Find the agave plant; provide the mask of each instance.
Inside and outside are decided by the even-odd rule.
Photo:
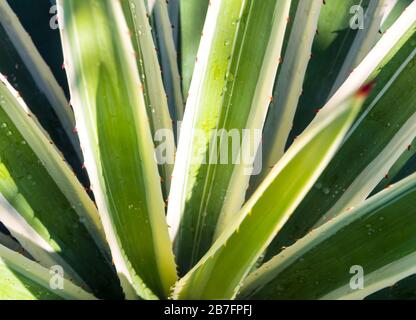
[[[313,299],[416,298],[416,245],[416,170],[413,141],[416,135],[416,1],[365,0],[174,0],[57,0],[61,45],[48,44],[63,51],[63,70],[51,70],[12,8],[16,3],[0,1],[0,220],[6,228],[0,234],[0,299]],[[60,71],[66,73],[70,99],[55,79]],[[226,147],[227,161],[214,161]],[[256,132],[263,133],[260,145],[256,144]],[[238,144],[236,149],[230,132],[236,133]]]

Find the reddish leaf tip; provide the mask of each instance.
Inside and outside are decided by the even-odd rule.
[[[359,97],[367,97],[369,95],[373,88],[375,84],[375,82],[373,81],[364,85],[358,90],[357,95]]]

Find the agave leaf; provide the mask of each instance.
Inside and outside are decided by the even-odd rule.
[[[320,220],[319,224],[349,208],[365,200],[416,136],[416,107],[413,86],[413,80],[416,75],[416,4],[415,2],[383,37],[376,46],[321,111],[317,116],[325,116],[327,107],[337,103],[347,94],[365,82],[374,80],[376,84],[371,95],[363,107],[363,111],[348,134],[342,146],[314,187],[308,194],[271,246],[268,251],[267,258],[271,257],[280,251],[282,247],[287,247],[303,236]],[[403,95],[403,88],[408,88],[408,94]],[[367,137],[378,137],[373,139]]]
[[[127,24],[133,34],[132,41],[134,50],[137,54],[137,64],[141,81],[143,86],[143,96],[145,101],[147,113],[150,120],[151,130],[155,147],[165,149],[165,145],[168,145],[167,152],[172,155],[171,159],[162,159],[160,154],[158,159],[159,167],[159,171],[162,179],[162,183],[164,194],[167,198],[170,186],[170,179],[172,175],[175,149],[175,144],[172,126],[172,121],[170,117],[169,110],[157,56],[155,49],[145,6],[144,0],[128,0],[122,2],[123,9]],[[165,136],[158,136],[163,130]],[[165,141],[161,140],[165,137]]]
[[[318,24],[317,33],[313,43],[311,59],[308,66],[303,86],[303,90],[297,107],[292,131],[286,145],[290,145],[299,134],[306,128],[316,115],[316,111],[323,106],[327,101],[333,85],[336,80],[358,32],[358,29],[351,28],[351,21],[355,21],[354,16],[350,11],[355,6],[359,5],[363,8],[368,6],[368,0],[347,0],[343,1],[335,0],[325,0],[321,12]]]
[[[332,157],[358,112],[364,98],[361,93],[349,99],[331,110],[328,116],[313,124],[289,150],[241,210],[237,220],[224,231],[209,251],[188,274],[179,281],[174,292],[174,298],[185,299],[227,299],[234,298],[242,281],[275,235],[286,221]]]
[[[22,254],[24,254],[24,248],[14,239],[13,239],[11,235],[4,233],[1,230],[0,233],[0,245],[1,245],[13,251],[18,252]]]
[[[81,160],[82,156],[77,135],[73,133],[75,126],[75,121],[72,109],[71,109],[63,91],[56,81],[52,73],[35,46],[31,39],[6,1],[0,2],[0,45],[2,48],[0,55],[0,72],[7,76],[9,80],[20,93],[35,114],[42,115],[41,119],[42,123],[47,130],[53,133],[52,137],[54,140],[63,144],[63,151],[66,146],[72,149],[64,154],[69,157],[71,152],[75,151]],[[64,132],[59,132],[53,124],[59,121]],[[49,112],[45,112],[46,107]]]
[[[221,0],[211,4],[208,14],[191,89],[180,137],[168,208],[168,220],[172,238],[176,238],[176,250],[181,272],[185,272],[196,263],[210,247],[216,232],[217,221],[220,229],[228,223],[239,210],[243,202],[257,147],[250,139],[256,140],[256,134],[261,132],[269,103],[284,35],[290,0],[278,1],[271,0],[261,1]],[[252,151],[253,155],[246,155]]]
[[[183,117],[184,107],[181,85],[181,80],[179,72],[177,52],[173,35],[173,31],[177,32],[178,26],[172,30],[172,25],[169,19],[169,15],[168,6],[174,6],[173,1],[169,1],[169,5],[165,0],[148,0],[149,4],[149,10],[152,14],[155,34],[156,44],[158,49],[164,84],[167,96],[171,116],[174,121],[181,121]]]
[[[0,299],[5,300],[55,300],[60,299],[79,300],[92,300],[96,298],[71,282],[65,279],[63,281],[63,285],[62,289],[54,289],[49,285],[53,280],[54,272],[47,269],[15,252],[12,251],[1,245],[0,246]]]
[[[359,29],[352,44],[347,56],[345,58],[343,65],[333,86],[330,96],[334,94],[348,77],[352,70],[354,70],[366,56],[374,46],[380,38],[380,27],[383,16],[383,11],[385,8],[386,0],[370,0],[368,7],[365,13],[363,29]]]
[[[385,188],[398,181],[408,176],[416,170],[416,168],[413,164],[414,161],[412,161],[416,154],[416,147],[415,149],[416,142],[416,138],[412,143],[405,148],[405,150],[395,163],[390,169],[385,177],[372,192],[374,194],[379,192]]]
[[[168,6],[168,9],[170,21],[172,25],[173,31],[173,38],[175,45],[176,50],[178,49],[179,35],[179,1],[181,0],[171,0],[167,2]]]
[[[391,7],[386,9],[386,12],[382,22],[381,28],[381,32],[385,32],[392,26],[407,7],[411,4],[413,0],[398,0],[394,1],[391,1],[392,6]]]
[[[373,197],[352,211],[344,213],[311,233],[272,259],[248,277],[241,291],[240,298],[270,299],[361,299],[406,277],[416,272],[415,264],[416,260],[416,229],[415,208],[414,204],[416,199],[416,174],[396,184],[398,185]],[[350,285],[357,267],[361,267],[364,274],[364,287],[359,290]]]
[[[81,284],[86,284],[98,297],[115,297],[119,291],[118,281],[110,262],[104,235],[96,208],[85,191],[41,128],[35,118],[10,84],[1,75],[0,80],[0,195],[0,219],[11,233],[33,257],[46,267],[58,264],[63,267],[66,275]]]
[[[179,5],[180,33],[180,63],[182,79],[182,85],[183,95],[187,101],[194,69],[203,28],[207,13],[207,11],[210,1],[208,0],[185,0],[187,1],[180,0]]]
[[[21,23],[31,38],[36,47],[48,66],[49,66],[57,81],[64,91],[67,99],[69,95],[69,91],[65,72],[63,64],[63,55],[60,41],[59,26],[57,16],[57,8],[55,0],[44,0],[38,1],[35,7],[31,1],[19,1],[7,0],[8,4],[13,10],[19,19]],[[43,23],[39,23],[39,21],[43,21]]]
[[[387,287],[377,292],[370,295],[365,298],[367,300],[416,300],[416,274],[414,274],[394,284],[393,286]]]
[[[139,296],[146,298],[166,297],[171,287],[176,280],[176,271],[165,216],[164,206],[157,165],[153,154],[154,146],[151,134],[151,126],[147,114],[133,47],[128,36],[129,33],[120,2],[109,0],[88,0],[84,1],[68,0],[59,2],[61,6],[60,19],[63,27],[61,31],[72,99],[86,162],[86,167],[89,174],[106,235],[123,288],[128,299]]]
[[[282,65],[279,72],[273,94],[273,100],[270,106],[264,130],[262,148],[261,152],[264,153],[262,170],[261,174],[255,176],[251,184],[253,191],[283,155],[285,150],[286,142],[292,127],[293,120],[302,90],[306,71],[310,58],[313,41],[316,32],[321,9],[323,2],[319,1],[301,1],[292,3],[293,9],[290,11],[295,11],[294,19],[292,18],[292,25],[290,29],[290,35],[287,40],[287,46],[284,52]]]
[[[35,260],[23,247],[21,244],[8,233],[4,233],[0,230],[0,245],[2,245],[11,250],[17,252],[22,255],[32,260]]]

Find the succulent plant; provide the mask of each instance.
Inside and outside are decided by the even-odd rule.
[[[51,69],[42,54],[9,4],[16,10],[14,0],[0,1],[0,222],[5,226],[0,232],[0,299],[387,299],[416,297],[416,173],[414,140],[416,135],[416,2],[377,0],[178,0],[57,0],[60,41],[47,44],[63,53],[62,70]],[[65,71],[69,91],[55,80]]]

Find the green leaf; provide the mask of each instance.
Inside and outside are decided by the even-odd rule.
[[[54,289],[49,285],[53,281],[52,277],[57,275],[51,270],[51,271],[28,259],[17,253],[12,251],[1,245],[0,246],[0,299],[5,300],[57,300],[61,299],[78,300],[92,300],[96,298],[71,282],[63,279],[63,289]]]
[[[24,249],[11,235],[4,233],[1,230],[0,233],[0,244],[9,249],[13,251],[18,252],[24,255],[29,258],[30,258],[30,256]]]
[[[395,22],[404,11],[412,2],[414,0],[398,0],[396,1],[392,1],[390,2],[394,5],[392,7],[388,9],[382,23],[381,30],[382,32],[386,32]]]
[[[134,50],[137,54],[137,64],[141,81],[143,86],[143,95],[150,124],[154,143],[156,148],[160,148],[164,150],[172,156],[166,159],[162,158],[160,153],[158,159],[159,167],[159,172],[161,176],[164,195],[167,199],[173,168],[175,149],[175,142],[173,134],[172,123],[169,112],[168,104],[165,93],[157,55],[155,49],[145,6],[143,0],[125,0],[122,3],[124,13],[129,29],[132,33],[132,42]],[[159,136],[161,132],[167,133],[162,136]]]
[[[416,272],[416,212],[414,204],[416,200],[416,174],[398,183],[395,187],[378,194],[350,212],[346,212],[312,232],[262,266],[248,277],[242,289],[239,298],[262,299],[361,299]],[[354,275],[364,276],[364,286],[360,290],[354,289]],[[363,274],[356,272],[360,267]]]
[[[0,83],[0,220],[27,251],[45,267],[60,265],[64,268],[65,274],[78,283],[86,285],[96,295],[101,298],[119,298],[121,293],[118,281],[110,260],[104,234],[97,211],[93,203],[70,169],[40,127],[35,118],[7,81],[1,75]]]
[[[149,122],[133,47],[128,36],[129,32],[120,1],[109,0],[59,1],[61,7],[62,35],[65,59],[68,63],[70,90],[86,162],[86,167],[92,182],[92,186],[114,262],[127,298],[141,297],[151,299],[167,297],[176,279],[175,265],[165,217],[165,211],[157,165],[154,156],[154,146],[151,134],[151,123]]]
[[[65,71],[63,67],[63,55],[60,40],[59,28],[57,16],[57,8],[55,0],[42,0],[38,1],[36,6],[33,6],[33,2],[29,0],[15,1],[11,0],[7,0],[8,4],[13,10],[19,19],[21,23],[31,38],[36,47],[48,66],[49,66],[57,81],[64,91],[67,97],[69,94],[68,85]],[[38,22],[42,20],[42,24]]]
[[[271,257],[303,236],[317,223],[321,224],[334,216],[351,207],[355,206],[366,199],[415,137],[416,131],[416,109],[414,85],[414,79],[416,75],[416,3],[414,3],[388,32],[383,37],[376,46],[331,99],[326,106],[318,114],[318,118],[325,115],[327,107],[337,103],[353,90],[367,81],[375,81],[375,88],[363,107],[363,111],[348,134],[341,148],[317,182],[268,250],[266,259]],[[408,94],[402,94],[405,87]]]
[[[286,26],[286,18],[289,12],[290,0],[279,1],[269,0],[262,1],[222,0],[211,4],[209,11],[185,114],[184,122],[182,126],[168,207],[168,220],[172,238],[176,238],[176,252],[180,266],[180,272],[187,272],[210,247],[214,239],[229,222],[242,206],[250,174],[253,170],[254,157],[257,149],[256,140],[260,140],[262,128],[269,104]]]
[[[163,0],[148,0],[151,14],[153,18],[153,29],[155,33],[155,40],[159,55],[163,79],[168,101],[171,116],[174,121],[182,121],[184,110],[184,103],[182,94],[181,81],[178,64],[177,50],[175,45],[173,32],[178,33],[178,23],[176,27],[171,24],[169,17],[168,5],[173,6],[173,1],[169,1],[169,3]],[[153,5],[149,4],[153,1]]]
[[[197,57],[198,50],[207,13],[207,11],[210,1],[208,0],[180,0],[179,3],[180,37],[179,44],[180,42],[180,64],[182,79],[182,85],[183,95],[187,101],[192,78]]]
[[[303,197],[312,186],[335,152],[345,134],[355,118],[364,99],[363,95],[359,94],[334,107],[328,115],[311,125],[289,150],[241,210],[236,221],[224,231],[208,252],[188,274],[179,281],[175,288],[174,298],[185,299],[230,299],[235,297],[242,281],[270,242],[292,213]]]
[[[73,113],[62,89],[58,84],[49,68],[36,48],[30,37],[26,32],[17,17],[7,3],[7,1],[0,2],[0,45],[2,48],[0,55],[0,72],[8,77],[8,79],[25,100],[33,112],[39,116],[41,123],[48,131],[52,133],[52,137],[62,148],[65,152],[65,156],[71,157],[71,153],[76,153],[79,159],[83,158],[80,150],[78,137],[74,134],[75,122]],[[56,129],[58,122],[60,129]],[[70,148],[68,152],[64,148]]]
[[[390,169],[385,177],[377,186],[373,191],[373,194],[377,193],[392,184],[408,176],[416,170],[416,168],[413,164],[413,158],[415,158],[416,150],[415,145],[416,147],[416,139],[405,148],[405,150]]]
[[[296,4],[295,13],[290,33],[286,40],[287,46],[284,52],[282,65],[280,67],[273,94],[273,100],[270,105],[264,130],[262,148],[263,158],[262,173],[253,177],[251,184],[250,195],[283,155],[285,150],[286,144],[292,125],[299,99],[303,89],[303,84],[306,71],[310,58],[313,40],[315,36],[321,9],[323,2],[319,1],[302,1],[298,4],[293,2],[292,7]]]
[[[348,77],[351,71],[355,69],[371,50],[381,37],[380,32],[380,27],[383,16],[383,11],[385,7],[387,0],[370,0],[363,19],[363,29],[359,29],[349,50],[348,54],[345,58],[343,65],[333,86],[329,96],[331,96],[335,93]]]
[[[316,115],[316,111],[323,106],[327,101],[332,88],[336,80],[353,43],[358,31],[351,28],[350,23],[354,16],[350,11],[353,6],[360,5],[364,8],[368,6],[368,0],[325,0],[321,12],[318,24],[317,35],[314,40],[311,57],[303,85],[303,91],[298,104],[291,134],[287,143],[289,146],[297,136],[306,128]]]
[[[387,287],[377,292],[372,294],[365,298],[365,300],[416,300],[416,274],[414,274],[400,281],[389,287]]]
[[[175,45],[176,51],[178,47],[179,37],[179,2],[182,0],[171,0],[167,2],[168,8],[169,17],[172,25],[173,33],[173,38]]]

